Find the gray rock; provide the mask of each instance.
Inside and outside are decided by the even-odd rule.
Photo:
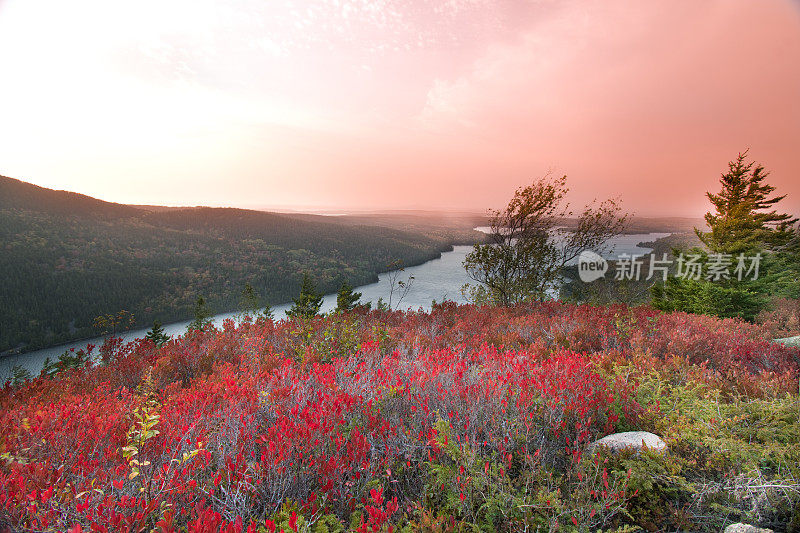
[[[724,533],[774,533],[773,530],[766,528],[761,528],[747,524],[740,523],[736,523],[727,526],[724,531]]]
[[[786,346],[791,347],[796,347],[800,348],[800,336],[795,336],[797,337],[792,337],[779,339],[775,339],[775,342],[780,343]]]
[[[645,447],[652,450],[662,453],[667,452],[667,445],[660,437],[650,432],[638,431],[626,432],[611,434],[590,444],[588,449],[592,450],[596,447],[604,447],[609,449],[615,453],[623,449],[630,448],[634,449],[637,453]]]

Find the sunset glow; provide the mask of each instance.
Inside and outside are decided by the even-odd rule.
[[[481,209],[503,205],[515,188],[550,170],[567,175],[576,204],[598,197],[621,196],[626,209],[645,215],[698,215],[708,209],[702,192],[715,189],[727,162],[746,149],[771,172],[770,182],[789,196],[782,208],[800,213],[800,3],[788,0],[739,0],[648,2],[613,0],[538,1],[460,0],[429,2],[402,0],[257,1],[253,0],[146,0],[130,3],[95,0],[0,0],[0,174],[56,189],[65,189],[124,203],[318,209]]]

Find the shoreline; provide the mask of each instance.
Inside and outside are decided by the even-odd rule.
[[[451,300],[458,302],[465,301],[461,292],[462,285],[472,283],[463,269],[463,259],[472,247],[467,244],[448,245],[424,261],[406,265],[404,276],[413,276],[415,280],[412,293],[400,308],[428,309],[433,301]],[[0,355],[0,378],[10,377],[12,368],[19,365],[34,373],[38,373],[45,358],[56,359],[67,350],[85,348],[88,344],[101,345],[108,336],[97,335],[22,352]],[[358,285],[355,290],[363,293],[362,302],[377,302],[379,298],[387,299],[390,289],[388,278],[391,269],[377,274],[369,282]],[[621,247],[619,251],[630,250],[642,250],[636,243],[655,239],[659,234],[637,234],[636,239],[626,234],[614,245]],[[161,324],[166,333],[172,337],[184,335],[192,317]],[[150,325],[117,333],[125,343],[144,337]],[[228,318],[234,318],[242,312],[237,308],[226,312],[216,313],[211,319],[218,325]],[[322,313],[335,309],[336,292],[325,293]],[[291,301],[272,305],[277,321],[282,318],[291,305]]]
[[[8,350],[0,353],[0,361],[13,357],[18,357],[44,350],[54,350],[60,347],[68,347],[81,342],[97,339],[100,335],[92,335],[83,337],[77,337],[55,344],[40,346],[20,351]],[[420,266],[441,258],[442,254],[453,252],[455,246],[472,246],[472,244],[448,243],[429,258],[417,261],[413,261],[399,269],[391,269],[376,271],[370,279],[370,282],[361,286],[377,283],[381,275],[407,268]],[[116,333],[112,336],[123,336],[134,332],[141,331],[145,333],[151,329],[152,326],[138,327]],[[187,317],[163,323],[162,327],[174,326],[186,322],[191,322],[192,316]],[[238,312],[238,308],[222,310],[213,316],[228,315]],[[292,299],[270,304],[270,308],[291,304]],[[323,296],[335,295],[337,293],[333,292],[324,294]]]

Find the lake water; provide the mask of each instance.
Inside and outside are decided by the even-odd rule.
[[[403,272],[380,274],[378,282],[358,287],[356,291],[362,293],[361,302],[371,302],[375,306],[380,297],[388,303],[391,291],[391,279],[393,275],[399,280],[407,282],[410,276],[414,278],[407,293],[398,306],[397,301],[399,290],[394,291],[392,306],[399,309],[429,310],[433,301],[451,300],[460,303],[466,303],[460,291],[463,285],[471,282],[462,265],[472,246],[455,246],[453,251],[443,253],[441,257],[417,266],[406,268]],[[4,382],[15,365],[22,366],[35,375],[39,373],[47,357],[54,361],[67,350],[85,348],[87,344],[102,345],[104,337],[90,339],[17,355],[0,358],[0,383]],[[670,234],[664,233],[621,235],[615,238],[613,247],[605,256],[611,258],[623,254],[647,254],[650,249],[637,246],[640,242],[650,242]],[[168,335],[175,337],[185,334],[190,321],[183,321],[162,326]],[[121,333],[124,343],[144,336],[150,327]],[[328,312],[336,308],[336,294],[329,294],[323,299],[322,312]],[[275,320],[284,319],[291,303],[273,307]],[[237,318],[237,312],[216,315],[211,321],[219,327],[226,318]]]

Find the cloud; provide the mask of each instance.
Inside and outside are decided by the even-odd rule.
[[[781,1],[748,2],[740,1],[650,3],[606,0],[566,3],[551,16],[537,21],[513,42],[490,46],[460,77],[434,80],[417,121],[420,127],[465,148],[466,154],[477,153],[471,147],[481,146],[479,157],[495,158],[500,172],[537,174],[554,165],[571,175],[574,188],[585,191],[581,199],[603,193],[597,182],[622,192],[635,206],[647,206],[653,190],[667,188],[663,206],[654,209],[665,213],[680,205],[689,187],[691,197],[702,198],[703,187],[713,186],[718,172],[738,151],[751,147],[753,155],[776,170],[773,177],[798,197],[800,187],[791,181],[800,169],[800,161],[791,147],[800,137],[800,17],[792,5]],[[522,177],[518,175],[506,178],[508,184]],[[681,182],[675,189],[665,184]]]
[[[553,167],[569,175],[577,201],[622,193],[629,208],[667,213],[696,213],[703,209],[703,192],[713,187],[726,162],[746,147],[769,168],[779,189],[799,199],[800,137],[800,8],[786,0],[728,0],[653,2],[613,0],[451,0],[434,3],[422,0],[170,0],[143,0],[128,5],[100,0],[0,0],[0,70],[11,83],[0,84],[0,172],[120,201],[157,202],[158,198],[133,197],[169,184],[172,195],[191,194],[191,203],[235,203],[259,197],[279,198],[281,203],[360,204],[376,207],[428,206],[479,207],[500,206],[517,186]],[[108,182],[111,174],[126,186]]]

